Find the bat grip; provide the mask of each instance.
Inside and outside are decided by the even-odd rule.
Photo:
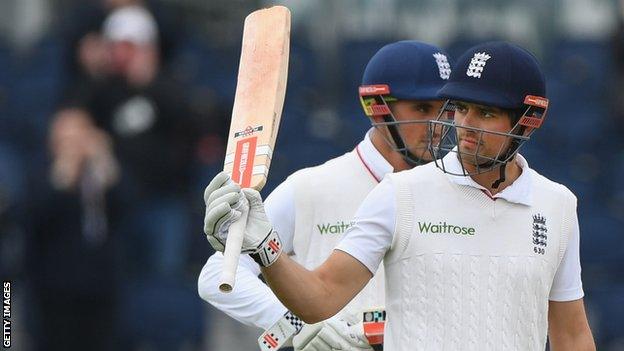
[[[240,218],[230,225],[224,252],[223,270],[219,280],[219,290],[224,293],[228,293],[232,291],[235,283],[236,273],[244,237],[244,232],[249,211],[243,211]]]

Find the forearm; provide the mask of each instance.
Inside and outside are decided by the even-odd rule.
[[[258,278],[259,270],[256,263],[251,260],[247,255],[242,255],[238,267],[235,289],[231,292],[226,294],[219,291],[218,286],[218,279],[222,271],[223,257],[222,253],[215,253],[207,262],[199,276],[198,283],[198,291],[201,298],[231,317],[244,324],[264,329],[268,328],[283,315],[286,309],[268,287]]]
[[[575,335],[561,336],[551,336],[549,342],[550,340],[550,351],[595,351],[596,347],[594,341],[591,331],[588,329],[586,332]]]
[[[569,350],[576,351],[595,351],[596,349],[592,333],[588,322],[586,316],[582,299],[573,301],[561,302],[549,301],[549,337],[550,349],[554,351],[565,351]]]
[[[210,243],[216,249],[223,252],[228,232],[227,222],[235,219],[237,208],[245,210],[246,202],[250,206],[241,251],[249,253],[259,265],[267,267],[262,270],[267,282],[280,300],[295,314],[308,323],[318,322],[334,315],[348,303],[366,284],[373,275],[365,265],[345,252],[335,250],[331,255],[320,267],[313,271],[308,271],[282,253],[283,247],[278,234],[272,227],[264,211],[260,194],[252,189],[241,189],[232,182],[228,175],[222,172],[214,178],[206,188],[204,194],[207,210],[204,222],[204,230]]]
[[[262,268],[262,273],[266,281],[280,301],[290,310],[296,315],[307,323],[316,323],[332,316],[338,312],[348,301],[342,303],[332,295],[332,289],[317,269],[311,272],[291,259],[286,255],[282,254],[278,260],[272,265],[266,268]]]

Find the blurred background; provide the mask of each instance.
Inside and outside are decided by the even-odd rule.
[[[254,350],[258,330],[242,327],[204,303],[197,295],[196,280],[204,262],[212,252],[202,233],[204,186],[221,167],[235,88],[243,20],[252,10],[278,2],[239,0],[4,0],[0,2],[0,276],[12,281],[13,349],[22,350]],[[445,47],[453,58],[475,43],[493,39],[512,40],[536,53],[546,73],[551,107],[547,122],[522,152],[537,171],[571,188],[579,198],[583,276],[588,313],[599,350],[624,350],[624,6],[616,0],[376,0],[286,0],[293,16],[288,91],[269,183],[262,192],[266,195],[291,172],[351,150],[370,126],[357,100],[357,87],[367,60],[384,44],[401,39],[419,39]]]

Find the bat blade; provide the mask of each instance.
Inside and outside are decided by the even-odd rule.
[[[285,95],[289,54],[290,12],[285,6],[276,6],[255,11],[246,18],[245,22],[237,85],[228,140],[224,170],[232,175],[232,179],[243,187],[250,187],[260,190],[266,181],[279,126]]]
[[[270,8],[253,11],[245,20],[238,78],[224,165],[224,170],[230,174],[233,180],[243,187],[249,187],[260,191],[266,182],[279,126],[285,95],[288,67],[290,27],[290,11],[284,6],[275,6]],[[231,225],[224,253],[224,264],[218,288],[225,293],[233,290],[247,216],[244,212],[240,219]]]

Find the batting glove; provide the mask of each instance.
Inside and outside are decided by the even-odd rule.
[[[304,326],[300,333],[295,336],[293,340],[293,346],[296,351],[322,351],[329,350],[354,351],[373,350],[365,337],[362,322],[357,316],[344,313],[335,316],[319,323]]]
[[[282,251],[282,246],[279,237],[272,227],[266,215],[260,194],[254,189],[241,189],[239,185],[233,182],[226,173],[221,172],[214,178],[206,188],[204,194],[204,199],[206,206],[206,212],[204,222],[204,231],[210,244],[218,251],[224,251],[230,225],[241,217],[244,211],[249,211],[246,223],[241,253],[249,254],[261,266],[267,267],[276,261]]]

